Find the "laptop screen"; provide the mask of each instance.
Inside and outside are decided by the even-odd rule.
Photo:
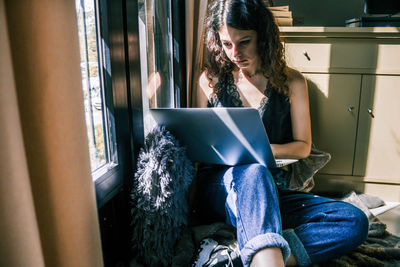
[[[162,125],[174,135],[182,145],[186,147],[188,157],[194,162],[199,162],[228,165],[232,166],[241,164],[254,163],[259,163],[265,166],[276,168],[275,162],[266,133],[259,114],[257,110],[253,108],[161,108],[159,109],[150,109],[150,113],[158,125]]]

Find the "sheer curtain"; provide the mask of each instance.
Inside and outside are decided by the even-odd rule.
[[[188,106],[193,106],[197,90],[198,90],[198,80],[203,66],[204,44],[204,28],[205,18],[207,11],[208,0],[186,0],[185,5],[186,13],[186,46],[187,86]]]
[[[55,1],[51,0],[33,1],[24,0],[13,1],[0,0],[0,219],[0,266],[103,266],[94,188],[90,173],[89,157],[85,124],[79,60],[76,19],[74,1]]]

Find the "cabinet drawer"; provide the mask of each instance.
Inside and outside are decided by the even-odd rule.
[[[400,45],[391,40],[381,40],[355,39],[349,40],[345,38],[328,38],[324,40],[319,39],[296,42],[285,43],[285,48],[286,58],[288,65],[304,72],[320,72],[341,73],[345,72],[356,73],[371,73],[394,74],[400,74]]]

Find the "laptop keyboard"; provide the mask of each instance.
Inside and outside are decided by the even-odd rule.
[[[276,162],[277,167],[282,167],[293,163],[299,161],[296,159],[277,159],[275,160]]]

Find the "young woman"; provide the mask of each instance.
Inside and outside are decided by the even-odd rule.
[[[199,170],[201,193],[200,206],[197,211],[201,217],[211,220],[222,219],[237,228],[237,237],[242,260],[245,266],[273,266],[296,265],[305,266],[334,258],[349,252],[365,241],[368,229],[368,221],[364,213],[350,204],[321,197],[308,193],[289,190],[281,182],[284,170],[278,169],[268,169],[258,164],[231,166],[204,166]],[[283,54],[283,48],[279,38],[279,30],[271,13],[260,0],[216,0],[210,4],[206,27],[206,46],[208,50],[206,66],[199,80],[201,90],[197,94],[197,105],[201,107],[251,107],[258,108],[271,143],[273,153],[276,158],[305,158],[309,155],[311,147],[311,132],[307,84],[301,73],[286,66]]]

